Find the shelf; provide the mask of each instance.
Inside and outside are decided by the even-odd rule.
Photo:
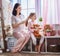
[[[0,49],[0,53],[3,53],[2,49],[1,51]]]
[[[60,36],[44,36],[44,38],[60,38]]]

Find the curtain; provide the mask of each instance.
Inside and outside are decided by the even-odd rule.
[[[58,18],[58,22],[60,25],[60,0],[57,0],[57,6]]]
[[[37,0],[36,3],[36,10],[38,17],[42,17],[43,19],[43,24],[60,24],[60,0]]]
[[[35,9],[37,17],[38,19],[40,17],[41,13],[40,14],[41,11],[40,6],[41,8],[41,3],[40,5],[41,0],[35,0]]]

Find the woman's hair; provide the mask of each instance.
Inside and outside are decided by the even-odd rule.
[[[36,14],[37,13],[30,13],[30,16],[29,14],[28,19],[30,18]],[[26,22],[26,27],[28,24],[28,20]]]
[[[12,13],[15,17],[17,13],[17,11],[16,10],[18,6],[22,5],[18,3],[17,2],[14,6]],[[19,14],[21,14],[20,12]]]

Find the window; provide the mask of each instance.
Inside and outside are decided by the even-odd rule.
[[[18,2],[21,4],[22,9],[21,13],[25,16],[25,19],[31,12],[35,12],[35,0],[9,0],[13,3],[13,7],[15,3]]]
[[[60,0],[36,0],[36,7],[37,17],[41,17],[40,16],[43,18],[43,24],[60,24],[59,20],[60,22]]]
[[[25,17],[26,18],[31,12],[35,12],[35,0],[21,0],[21,3],[20,1],[22,8],[22,12],[21,12]]]
[[[10,1],[12,4],[13,7],[16,2],[17,4],[17,0],[11,0]]]

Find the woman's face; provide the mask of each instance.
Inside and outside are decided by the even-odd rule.
[[[21,11],[21,6],[18,6],[16,10],[16,11],[20,13]]]

